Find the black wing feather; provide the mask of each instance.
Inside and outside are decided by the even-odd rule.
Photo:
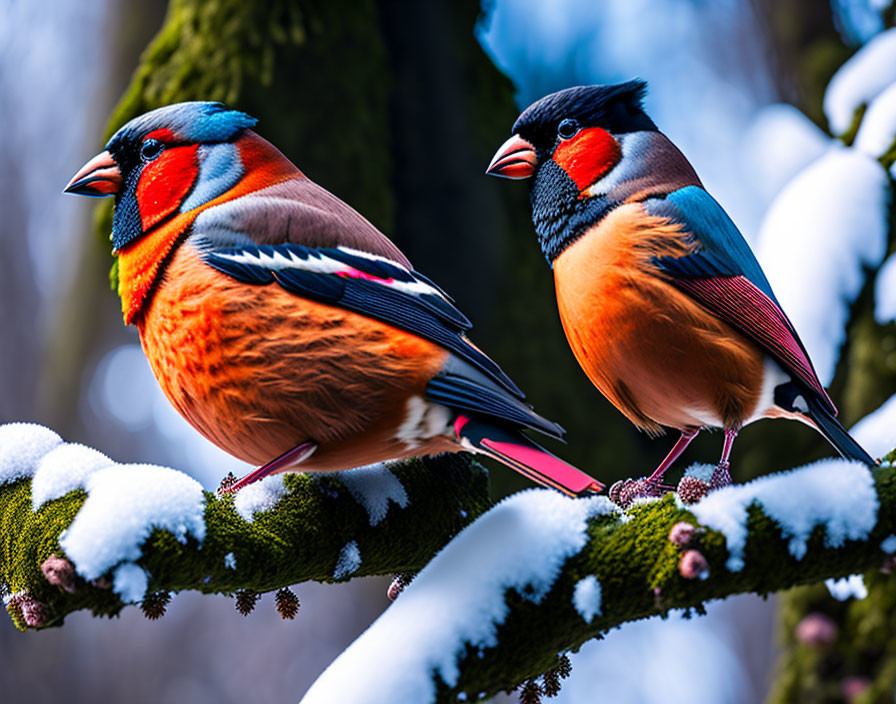
[[[426,387],[426,395],[430,400],[471,413],[489,415],[519,425],[537,430],[551,437],[561,438],[564,432],[563,428],[539,415],[522,401],[469,378],[449,373],[440,373],[433,378]]]

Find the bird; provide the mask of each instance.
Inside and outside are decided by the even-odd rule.
[[[274,473],[298,471],[334,471],[416,456],[465,451],[490,456],[537,482],[573,496],[600,492],[604,485],[536,444],[524,430],[560,439],[564,429],[534,412],[515,383],[466,336],[471,323],[443,290],[413,267],[401,251],[356,210],[311,180],[254,129],[257,119],[218,102],[194,101],[164,106],[130,120],[111,137],[102,152],[84,165],[63,190],[69,194],[115,198],[111,237],[124,322],[137,328],[143,350],[165,395],[180,414],[214,445],[257,467],[228,488],[233,492]]]
[[[639,480],[633,495],[657,496],[673,488],[662,483],[664,474],[703,428],[723,429],[722,456],[711,475],[710,488],[730,484],[730,452],[740,428],[763,417],[800,420],[818,430],[842,456],[871,465],[874,461],[837,420],[837,410],[822,385],[798,333],[781,306],[751,248],[721,205],[707,192],[687,158],[657,127],[642,107],[648,84],[637,79],[618,84],[578,86],[547,95],[525,108],[512,127],[512,136],[497,150],[485,173],[514,180],[529,179],[533,224],[541,249],[553,272],[557,304],[564,332],[576,359],[593,384],[636,427],[654,437],[672,428],[681,436],[651,476]],[[618,483],[610,489],[611,496],[624,488]]]

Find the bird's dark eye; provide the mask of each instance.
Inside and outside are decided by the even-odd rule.
[[[163,146],[161,142],[151,138],[144,141],[141,147],[140,153],[143,160],[148,161],[155,159],[162,152]]]
[[[558,126],[558,134],[561,139],[569,139],[579,132],[580,127],[578,123],[575,119],[563,119]]]

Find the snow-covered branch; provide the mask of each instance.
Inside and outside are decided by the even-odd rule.
[[[473,700],[513,686],[556,665],[558,652],[572,649],[622,623],[679,608],[701,610],[705,602],[741,592],[766,593],[879,567],[896,547],[896,472],[890,467],[874,469],[841,460],[825,460],[809,466],[720,490],[688,508],[674,496],[636,505],[623,514],[606,499],[572,500],[546,490],[531,490],[508,498],[467,528],[430,562],[390,609],[329,667],[307,694],[303,703],[350,701],[356,704],[402,701],[423,702]]]
[[[278,475],[251,486],[234,497],[205,493],[196,481],[177,470],[147,465],[120,465],[86,446],[66,443],[53,431],[35,424],[0,425],[0,587],[8,612],[20,629],[58,624],[67,613],[86,608],[97,614],[116,614],[126,602],[140,602],[156,593],[190,589],[208,593],[264,592],[307,580],[338,581],[357,576],[394,573],[419,569],[464,526],[489,506],[487,474],[464,455],[453,455],[322,475]]]
[[[67,443],[43,426],[13,424],[0,427],[0,578],[8,611],[20,629],[58,624],[66,613],[79,609],[113,615],[126,603],[143,601],[149,615],[160,593],[189,589],[210,593],[264,592],[305,580],[336,581],[356,576],[423,570],[388,611],[323,674],[305,698],[307,702],[453,701],[507,689],[555,666],[560,654],[620,624],[677,608],[701,609],[705,601],[743,592],[765,593],[875,568],[896,550],[896,473],[889,465],[872,470],[860,464],[833,459],[712,493],[696,504],[684,505],[676,495],[636,504],[624,512],[604,497],[573,500],[549,490],[530,490],[511,497],[489,510],[486,474],[462,455],[314,476],[294,475],[266,480],[232,497],[210,494],[181,472],[161,467],[116,464],[94,449]]]

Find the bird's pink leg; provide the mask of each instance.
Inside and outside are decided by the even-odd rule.
[[[720,488],[728,485],[732,483],[729,467],[730,468],[729,458],[733,443],[739,431],[732,429],[724,429],[725,436],[721,460],[713,473],[710,483],[712,488]]]
[[[649,477],[637,479],[626,479],[615,482],[609,491],[610,499],[621,506],[626,507],[635,499],[641,497],[658,497],[667,492],[674,491],[675,488],[661,483],[663,476],[668,469],[682,453],[699,432],[700,427],[683,430],[680,437],[665,458]]]
[[[312,442],[306,442],[300,444],[260,467],[254,470],[229,487],[224,489],[224,493],[234,493],[246,486],[260,480],[265,477],[278,472],[292,465],[298,464],[309,457],[317,448],[317,444]]]
[[[659,485],[665,473],[673,463],[684,451],[690,443],[699,433],[700,428],[691,428],[683,431],[679,439],[664,459],[652,474],[646,480],[647,482]]]

